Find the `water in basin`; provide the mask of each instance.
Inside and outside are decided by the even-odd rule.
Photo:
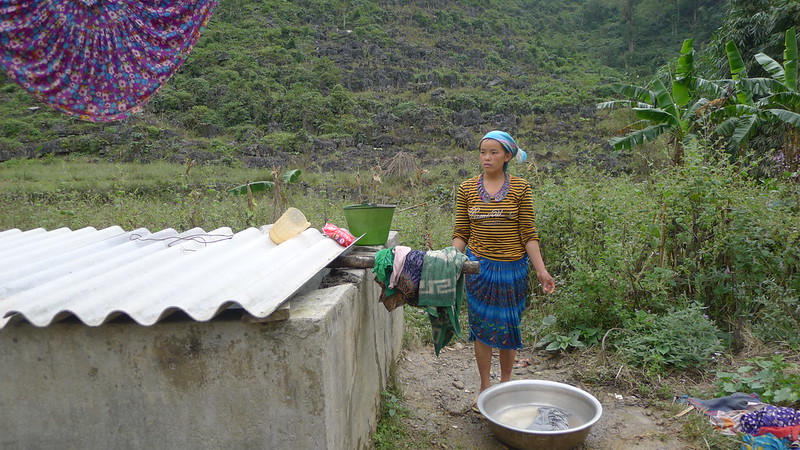
[[[509,407],[498,413],[495,419],[506,426],[534,431],[551,431],[566,430],[583,425],[584,421],[569,411],[561,408],[556,408],[548,405],[534,404],[524,404]]]

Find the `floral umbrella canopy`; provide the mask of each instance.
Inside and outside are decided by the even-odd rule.
[[[138,111],[176,71],[187,57],[217,5],[217,0],[0,0],[0,63],[6,74],[37,98],[61,111],[84,120],[99,122],[121,120]]]

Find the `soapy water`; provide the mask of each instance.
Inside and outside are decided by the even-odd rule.
[[[558,408],[546,405],[529,404],[512,407],[506,409],[497,416],[496,420],[501,423],[508,426],[520,429],[525,429],[533,431],[555,431],[566,430],[580,426],[582,423],[568,411]]]

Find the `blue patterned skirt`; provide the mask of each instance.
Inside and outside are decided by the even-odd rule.
[[[476,275],[465,275],[470,333],[470,341],[478,340],[494,348],[518,350],[522,348],[522,339],[519,326],[525,306],[525,301],[530,291],[529,284],[529,259],[527,255],[517,261],[497,261],[475,256],[467,247],[466,254],[471,261],[479,261],[480,273]]]

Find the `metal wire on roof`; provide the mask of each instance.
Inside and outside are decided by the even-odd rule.
[[[170,228],[153,233],[145,229],[127,231],[115,226],[99,230],[89,227],[73,231],[65,227],[49,231],[40,228],[26,231],[15,229],[0,232],[0,330],[13,319],[24,319],[40,328],[72,315],[88,325],[98,326],[123,313],[141,325],[150,326],[178,309],[197,321],[206,321],[235,304],[257,318],[265,318],[346,249],[312,227],[278,246],[269,240],[269,226],[250,228],[234,234],[228,227],[207,232],[199,227],[180,233]]]

